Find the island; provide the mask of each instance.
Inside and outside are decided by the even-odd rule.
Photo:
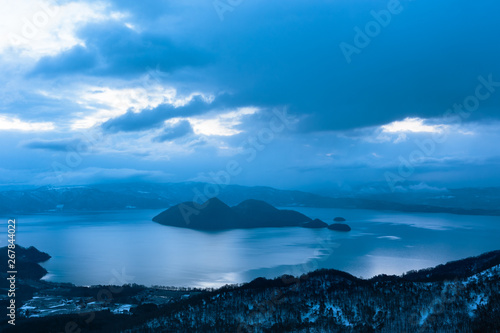
[[[351,231],[351,227],[349,225],[341,223],[335,223],[328,226],[328,229],[336,231],[347,232]]]
[[[317,227],[319,222],[315,222],[310,218],[296,211],[290,210],[281,210],[263,201],[252,199],[246,200],[235,206],[231,207],[227,205],[217,198],[212,198],[202,204],[190,202],[185,202],[171,207],[154,217],[153,221],[164,225],[201,230],[215,230],[238,229],[270,227]]]
[[[314,229],[326,228],[337,231],[349,231],[352,229],[346,224],[336,223],[329,225],[319,219],[313,219],[297,211],[285,209],[279,209],[261,200],[251,199],[245,200],[235,206],[231,207],[226,204],[218,198],[214,197],[201,204],[194,202],[185,202],[172,206],[154,217],[153,221],[163,225],[191,229],[209,231],[237,229],[264,228],[289,227],[300,227]]]
[[[336,217],[332,220],[335,222],[342,222],[346,221],[346,219],[342,217]]]

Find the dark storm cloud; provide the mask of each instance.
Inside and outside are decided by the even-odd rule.
[[[460,103],[468,96],[474,93],[478,76],[491,74],[500,82],[499,46],[492,43],[493,36],[500,34],[500,26],[493,23],[496,19],[490,7],[499,8],[492,0],[485,4],[462,2],[460,7],[449,1],[432,4],[420,1],[400,1],[404,10],[386,27],[348,64],[339,48],[341,42],[353,43],[356,34],[353,27],[363,27],[374,18],[369,15],[370,10],[380,11],[386,9],[387,1],[377,1],[369,4],[365,2],[349,5],[344,2],[309,3],[306,9],[294,3],[288,8],[260,6],[261,23],[252,24],[257,8],[250,13],[245,12],[258,5],[250,5],[231,14],[239,17],[237,23],[228,19],[223,39],[227,46],[222,51],[233,61],[226,64],[234,76],[229,77],[230,85],[242,87],[240,93],[243,99],[253,97],[255,104],[289,104],[292,111],[309,115],[309,121],[302,123],[305,130],[343,129],[382,124],[409,116],[432,117],[440,116],[455,103]],[[499,94],[482,105],[483,109],[499,101]]]
[[[474,101],[479,83],[490,81],[489,87],[483,84],[480,92],[489,96],[480,100],[475,111],[459,118],[462,123],[446,143],[436,144],[435,152],[415,167],[414,177],[423,182],[430,180],[460,184],[469,179],[499,182],[498,163],[491,159],[499,155],[498,141],[500,110],[500,52],[498,14],[500,6],[495,0],[476,2],[461,0],[428,1],[420,0],[330,0],[320,1],[292,0],[273,2],[260,0],[233,2],[221,21],[212,0],[160,1],[115,1],[108,3],[110,10],[126,14],[124,19],[111,19],[104,23],[89,22],[78,30],[78,37],[85,46],[76,46],[57,55],[41,58],[24,81],[27,91],[47,91],[47,96],[61,96],[60,87],[66,88],[70,98],[52,99],[25,95],[2,107],[1,113],[33,121],[54,119],[58,130],[72,132],[78,127],[66,126],[102,110],[105,115],[119,104],[109,100],[87,103],[85,89],[145,91],[157,94],[156,88],[175,89],[177,99],[199,93],[215,99],[209,104],[198,97],[185,106],[177,108],[167,104],[128,113],[107,121],[98,128],[107,133],[111,143],[102,151],[113,150],[117,141],[152,135],[146,131],[153,130],[156,137],[143,148],[132,144],[111,159],[109,153],[85,160],[94,167],[116,169],[123,165],[135,170],[164,170],[166,165],[137,157],[147,153],[156,156],[169,155],[169,172],[178,174],[179,180],[191,179],[196,173],[219,169],[241,143],[256,138],[269,124],[265,111],[284,106],[299,120],[297,129],[284,129],[267,145],[262,144],[255,161],[234,182],[292,187],[335,182],[384,181],[384,171],[398,172],[401,156],[408,160],[413,152],[419,148],[415,141],[429,139],[429,133],[382,133],[379,126],[410,117],[437,118],[425,124],[451,124],[441,119],[456,104]],[[193,150],[180,154],[167,150],[170,146],[156,143],[164,141],[184,144],[195,136],[188,121],[165,126],[164,121],[172,118],[200,116],[205,121],[244,106],[258,107],[261,112],[243,117],[234,127],[240,134],[216,138],[204,137]],[[34,168],[50,168],[51,158],[33,160],[30,154],[42,156],[42,149],[61,150],[63,145],[55,142],[34,142],[24,147],[38,151],[8,153],[17,155],[12,160]],[[378,22],[391,5],[399,8],[384,25]],[[340,46],[347,44],[356,48],[356,52],[347,55]],[[366,28],[378,25],[378,32],[367,35]],[[46,133],[45,139],[60,137],[61,133]],[[159,70],[154,77],[147,76],[152,68]],[[3,140],[13,140],[9,134],[4,134]]]
[[[105,23],[96,25],[88,25],[77,33],[85,42],[85,47],[78,45],[69,50],[54,56],[48,56],[41,58],[30,74],[51,77],[63,75],[82,74],[117,77],[130,77],[130,75],[141,75],[149,68],[159,67],[165,72],[171,72],[184,67],[195,67],[205,65],[210,61],[211,56],[195,47],[190,47],[175,43],[167,36],[154,32],[137,32],[121,24],[113,23]]]
[[[86,42],[86,48],[76,47],[55,57],[42,58],[32,73],[51,76],[63,73],[84,73],[125,78],[146,73],[147,67],[173,74],[161,80],[166,84],[174,82],[182,89],[194,89],[212,92],[231,91],[230,99],[224,96],[227,107],[251,105],[263,107],[288,105],[293,112],[308,116],[300,127],[304,131],[349,129],[382,124],[407,117],[440,117],[449,109],[474,92],[479,76],[493,75],[494,80],[500,81],[500,45],[493,42],[500,32],[495,11],[500,6],[492,0],[476,3],[448,0],[440,2],[382,0],[353,2],[347,0],[315,2],[293,0],[286,3],[246,2],[224,13],[225,20],[221,22],[211,2],[190,1],[180,4],[153,3],[143,6],[130,2],[114,2],[116,8],[130,13],[146,31],[139,33],[116,23],[85,27],[78,35]],[[471,119],[486,115],[496,117],[500,93],[481,104],[481,108]],[[379,33],[372,37],[365,35],[361,48],[357,28],[363,31],[373,22],[379,25]],[[399,9],[383,27],[374,17],[387,11],[390,5]],[[359,53],[351,54],[348,62],[340,46],[343,42],[358,48]]]
[[[500,45],[492,41],[500,34],[500,29],[494,9],[500,6],[492,0],[479,3],[447,1],[436,3],[421,1],[379,1],[351,1],[320,2],[290,1],[286,3],[246,2],[225,13],[224,22],[214,19],[216,10],[198,11],[194,10],[184,12],[182,27],[192,25],[188,32],[197,32],[184,36],[190,43],[205,45],[217,57],[213,67],[201,69],[198,74],[207,89],[223,89],[235,92],[229,102],[234,106],[249,104],[260,106],[289,105],[291,111],[308,115],[308,120],[302,123],[302,130],[336,130],[383,124],[410,116],[440,117],[455,103],[462,103],[465,98],[473,93],[480,75],[486,77],[491,73],[496,81],[500,81]],[[393,14],[387,27],[380,26],[380,33],[373,37],[367,36],[367,44],[348,63],[340,47],[343,42],[355,45],[356,26],[365,32],[367,25],[376,21],[371,11],[379,14],[387,10],[390,3],[398,7],[398,14]],[[500,93],[481,105],[481,110],[472,119],[485,115],[499,117],[495,107],[500,102]]]
[[[150,110],[144,110],[138,113],[130,111],[123,115],[109,120],[101,125],[104,131],[113,133],[114,132],[128,132],[141,131],[161,127],[164,121],[176,117],[188,117],[194,115],[200,114],[206,111],[211,107],[209,103],[205,102],[200,96],[194,96],[192,100],[186,105],[177,108],[169,104],[163,104]]]

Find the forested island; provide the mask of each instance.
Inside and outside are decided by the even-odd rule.
[[[190,202],[184,202],[171,207],[154,217],[153,221],[164,225],[201,230],[217,230],[240,229],[257,228],[280,227],[328,228],[332,230],[343,231],[349,231],[352,229],[345,224],[338,228],[337,223],[332,226],[318,219],[312,219],[299,212],[292,210],[284,210],[278,209],[264,201],[252,199],[245,200],[232,208],[217,198],[212,198],[201,204]]]

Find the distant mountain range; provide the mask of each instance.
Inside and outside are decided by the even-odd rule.
[[[423,212],[477,215],[500,215],[500,189],[463,189],[448,193],[403,193],[379,195],[358,194],[354,196],[330,197],[300,191],[280,190],[269,187],[250,187],[235,185],[224,186],[195,182],[185,182],[181,183],[136,183],[102,184],[83,186],[47,186],[30,189],[7,190],[0,192],[0,214],[5,215],[12,214],[39,213],[59,211],[65,212],[96,211],[131,209],[160,209],[170,207],[180,202],[195,201],[201,203],[216,196],[231,206],[249,199],[262,200],[276,207],[309,207],[355,209],[391,210],[406,212]]]

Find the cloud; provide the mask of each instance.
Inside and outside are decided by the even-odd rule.
[[[84,45],[77,45],[69,50],[54,56],[43,57],[32,70],[31,75],[40,75],[48,78],[63,75],[69,75],[73,73],[100,76],[130,77],[130,75],[140,75],[145,73],[147,69],[159,67],[164,72],[168,73],[186,67],[196,67],[205,65],[210,62],[211,56],[206,52],[201,51],[197,47],[184,45],[180,42],[175,42],[167,36],[153,32],[140,32],[130,28],[123,24],[111,22],[86,26],[79,31],[78,36],[84,41]]]
[[[52,77],[64,74],[70,74],[74,73],[83,74],[87,72],[99,64],[97,58],[94,54],[92,54],[85,46],[77,45],[70,49],[56,56],[50,56],[42,58],[37,64],[31,74],[43,74],[48,77]]]
[[[418,118],[406,118],[401,121],[395,121],[385,125],[381,126],[382,132],[389,133],[396,133],[409,132],[418,133],[422,132],[433,133],[440,133],[449,126],[445,125],[428,125],[424,124],[424,119]]]
[[[180,138],[193,133],[193,129],[189,121],[185,120],[182,120],[174,124],[167,125],[163,130],[161,134],[153,138],[153,141],[159,142],[172,141],[176,139]]]
[[[61,4],[43,0],[29,0],[14,4],[2,4],[4,9],[0,15],[0,34],[7,37],[0,40],[0,52],[9,52],[36,60],[44,56],[52,56],[78,45],[82,45],[83,41],[76,35],[76,30],[83,25],[91,23],[113,20],[124,16],[119,13],[110,11],[108,7],[101,2],[90,3],[86,2],[68,2]]]
[[[13,131],[17,130],[22,131],[50,131],[55,129],[54,123],[50,122],[32,122],[20,120],[19,118],[11,116],[3,115],[0,114],[0,131]]]
[[[239,108],[235,111],[216,114],[215,116],[210,114],[203,117],[192,118],[191,121],[195,133],[200,135],[229,136],[235,135],[240,133],[243,131],[237,127],[242,124],[242,118],[246,116],[256,114],[259,110],[259,108],[251,107],[242,107],[244,108]]]
[[[475,133],[476,122],[460,123],[454,123],[445,118],[421,119],[423,118],[406,118],[398,120],[379,126],[373,126],[342,131],[338,131],[340,137],[350,138],[351,139],[360,140],[371,143],[377,143],[381,144],[388,143],[392,143],[396,144],[406,142],[411,139],[418,140],[426,136],[433,137],[448,137],[453,136],[454,138],[466,135],[472,137]],[[487,128],[482,123],[483,130]]]
[[[150,110],[162,104],[166,104],[174,106],[182,105],[186,102],[186,98],[177,96],[176,90],[170,87],[163,87],[159,85],[152,85],[139,85],[132,88],[117,88],[93,86],[87,87],[74,96],[79,106],[86,109],[85,112],[79,112],[71,121],[71,127],[74,129],[86,129],[114,118],[119,117],[127,113],[127,111],[138,113],[144,110]]]
[[[430,4],[404,3],[405,11],[378,36],[351,64],[347,64],[338,46],[340,42],[349,41],[354,37],[354,27],[366,25],[370,10],[380,10],[386,7],[387,1],[362,2],[354,5],[346,1],[314,3],[292,0],[285,6],[257,1],[227,13],[231,18],[220,22],[212,5],[198,1],[187,1],[180,4],[149,4],[140,7],[128,1],[112,3],[113,10],[130,14],[127,18],[137,29],[127,28],[123,19],[89,25],[77,32],[82,44],[54,57],[44,57],[31,72],[49,79],[63,75],[93,75],[113,79],[128,79],[142,75],[150,68],[159,68],[165,75],[159,79],[159,84],[170,84],[188,95],[194,91],[226,95],[218,98],[225,108],[236,108],[248,105],[263,107],[289,105],[291,111],[306,118],[299,128],[304,131],[340,130],[387,124],[398,119],[435,117],[444,114],[448,108],[473,93],[479,75],[493,74],[494,79],[500,75],[496,59],[500,56],[500,48],[491,46],[482,36],[488,27],[487,35],[494,36],[498,31],[493,14],[484,15],[485,5],[463,5],[469,21],[480,21],[482,25],[469,25],[465,34],[449,33],[448,29],[464,30],[462,11],[448,12],[450,1],[433,5],[433,11],[429,11]],[[498,94],[481,105],[481,111],[499,117],[490,108],[498,99]],[[475,60],[473,48],[486,50],[480,63]],[[420,16],[429,16],[430,26],[421,26]],[[448,11],[447,24],[441,24],[441,11]],[[472,47],[456,49],[458,44],[470,42]],[[415,25],[422,27],[421,34],[414,34]],[[435,38],[420,38],[432,32]],[[457,74],[457,65],[464,69]]]
[[[385,124],[407,117],[429,118],[441,115],[451,106],[474,92],[477,76],[492,73],[495,81],[500,73],[496,59],[500,56],[500,48],[486,41],[500,32],[490,8],[497,6],[494,1],[486,1],[480,5],[461,4],[461,10],[449,11],[450,0],[437,4],[403,3],[405,10],[350,64],[346,63],[338,46],[340,42],[352,42],[355,26],[363,27],[370,18],[369,11],[385,9],[387,1],[362,2],[355,5],[345,1],[315,3],[293,0],[286,6],[255,1],[227,13],[228,18],[220,22],[211,2],[189,1],[178,3],[159,3],[148,1],[147,5],[116,1],[99,10],[104,13],[122,13],[114,19],[91,21],[81,20],[76,35],[79,41],[61,53],[41,59],[31,72],[43,78],[69,76],[94,75],[111,79],[128,79],[144,74],[148,68],[159,68],[170,75],[161,78],[160,83],[170,83],[180,89],[219,93],[231,91],[225,107],[232,108],[250,105],[263,107],[289,105],[291,111],[308,117],[300,126],[303,131],[338,130]],[[480,109],[497,117],[494,111],[487,111],[494,102],[493,98]],[[423,27],[419,18],[428,17],[431,24]],[[484,50],[480,62],[476,61],[478,52],[473,50]],[[98,2],[89,2],[86,7],[98,8]],[[72,12],[66,19],[71,20],[78,13]],[[421,28],[420,34],[415,33],[415,25]],[[434,38],[421,38],[432,33]],[[457,66],[464,69],[457,74]],[[444,19],[441,12],[448,12]],[[468,48],[459,47],[468,43]],[[136,29],[127,28],[132,24]]]
[[[214,109],[215,105],[220,105],[219,101],[213,102],[200,95],[195,95],[183,105],[177,107],[172,104],[165,103],[153,108],[143,110],[139,112],[131,110],[120,116],[108,120],[101,125],[101,128],[108,133],[144,131],[162,127],[166,121],[178,118],[189,121],[181,123],[183,129],[187,129],[187,124],[189,124],[189,129],[198,135],[215,136],[230,136],[241,133],[243,130],[238,128],[242,123],[243,117],[257,113],[260,108],[252,107],[242,107],[232,111],[221,109]],[[158,136],[153,140],[158,141],[168,141],[171,135],[175,135],[175,133],[169,133],[172,129],[167,127],[166,132]]]
[[[220,22],[210,5],[199,1],[188,1],[184,6],[176,6],[172,12],[146,26],[151,29],[167,25],[172,37],[194,45],[201,45],[214,56],[214,61],[193,71],[185,70],[174,76],[178,84],[201,90],[229,91],[233,94],[226,107],[253,105],[262,107],[289,105],[291,111],[308,117],[301,125],[302,131],[339,130],[370,126],[377,126],[408,117],[430,118],[442,115],[456,102],[461,102],[474,91],[478,76],[493,73],[495,78],[500,76],[497,59],[500,54],[500,48],[488,42],[500,29],[495,23],[496,18],[487,7],[498,6],[492,1],[480,4],[461,4],[460,10],[449,12],[450,0],[436,4],[402,2],[406,10],[392,22],[351,64],[347,64],[339,48],[339,43],[346,41],[351,42],[355,34],[353,27],[363,27],[372,18],[368,13],[386,8],[387,1],[366,1],[354,4],[348,1],[322,2],[295,1],[287,1],[287,6],[277,3],[252,2],[228,12],[224,21]],[[494,115],[494,110],[488,111],[498,96],[481,105],[481,110]],[[427,17],[432,24],[422,26],[420,17]],[[476,50],[483,50],[481,62],[476,61],[478,54]],[[421,38],[432,33],[434,38]],[[464,70],[457,73],[457,65]],[[464,21],[477,23],[464,25]],[[472,46],[463,48],[464,42]],[[170,19],[177,14],[178,20]],[[449,16],[443,18],[443,11]],[[420,28],[416,34],[415,26]]]
[[[126,132],[141,131],[154,128],[158,128],[162,126],[164,121],[170,119],[180,117],[188,117],[206,112],[210,108],[210,104],[201,95],[196,95],[185,105],[176,107],[172,104],[162,104],[154,108],[143,110],[140,112],[129,111],[123,115],[109,120],[103,123],[101,127],[102,127],[104,131],[112,133],[121,132]]]
[[[496,13],[500,7],[497,1],[485,0],[479,3],[445,0],[437,2],[400,1],[405,10],[376,36],[348,64],[338,45],[343,42],[354,43],[355,27],[362,29],[373,19],[369,12],[386,9],[388,0],[358,1],[321,1],[289,0],[285,2],[247,1],[225,13],[221,22],[212,2],[197,0],[175,1],[87,0],[78,2],[65,0],[56,4],[61,11],[28,44],[10,45],[0,43],[0,59],[8,65],[0,69],[0,136],[4,144],[1,153],[11,157],[9,168],[31,170],[34,175],[51,169],[55,150],[63,149],[65,141],[92,130],[102,133],[106,139],[85,155],[85,165],[99,169],[162,170],[166,167],[182,181],[197,174],[223,168],[228,158],[238,158],[246,168],[235,182],[288,187],[315,184],[384,181],[384,171],[391,170],[397,174],[401,156],[407,160],[437,133],[448,136],[414,164],[413,180],[438,187],[435,182],[498,182],[499,131],[500,71],[500,44],[491,42],[500,34]],[[31,20],[40,9],[38,0],[16,4],[22,11],[6,10],[0,23],[16,29],[7,31],[22,34],[23,17]],[[270,125],[269,110],[284,106],[299,120],[295,129],[286,127],[265,144],[265,130]],[[490,82],[479,90],[481,96],[489,95],[469,117],[458,117],[456,124],[442,117],[457,104],[474,103],[480,76]],[[248,160],[255,160],[251,166],[244,163]]]
[[[21,145],[23,148],[44,150],[55,151],[71,151],[71,149],[76,149],[80,152],[86,151],[88,147],[81,139],[56,139],[50,140],[34,139],[28,141],[22,142]]]

